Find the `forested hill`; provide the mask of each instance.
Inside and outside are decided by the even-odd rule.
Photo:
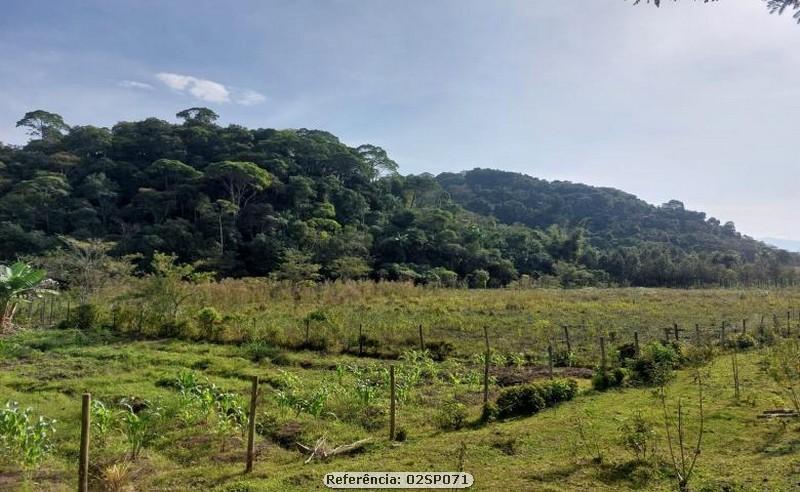
[[[59,115],[40,110],[27,113],[17,124],[27,129],[32,139],[23,147],[0,145],[0,259],[7,261],[20,256],[41,262],[68,243],[117,255],[137,254],[139,266],[145,270],[157,250],[225,276],[270,276],[293,281],[364,278],[413,281],[443,285],[502,286],[512,283],[574,286],[616,284],[681,286],[781,281],[793,278],[796,257],[739,235],[731,223],[722,225],[700,213],[685,211],[678,201],[657,208],[620,191],[560,182],[547,182],[512,173],[482,170],[456,174],[402,176],[384,149],[370,145],[349,147],[325,131],[260,129],[217,125],[217,114],[206,108],[191,108],[177,114],[178,124],[153,118],[116,124],[111,128],[67,125]]]

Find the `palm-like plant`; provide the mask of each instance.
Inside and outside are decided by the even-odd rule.
[[[31,298],[55,292],[41,287],[42,282],[45,278],[45,271],[32,268],[31,266],[22,262],[16,262],[10,266],[0,265],[0,333],[10,330],[13,326],[13,318],[20,301],[27,301]]]

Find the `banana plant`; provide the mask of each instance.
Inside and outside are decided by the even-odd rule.
[[[10,266],[0,265],[0,333],[10,331],[13,327],[13,318],[19,302],[27,302],[30,298],[39,297],[45,294],[53,294],[57,292],[40,287],[47,273],[43,270],[35,269],[29,265],[22,262],[16,262]]]

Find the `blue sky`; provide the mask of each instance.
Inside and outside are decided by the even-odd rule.
[[[618,0],[473,1],[469,0],[357,1],[72,1],[4,0],[0,23],[0,142],[23,143],[26,136],[13,125],[27,110],[44,109],[62,114],[68,123],[110,125],[118,121],[155,116],[174,121],[177,110],[204,104],[221,114],[221,122],[258,127],[301,127],[327,129],[351,145],[369,142],[385,147],[406,173],[454,171],[480,166],[511,170],[549,179],[563,179],[624,189],[656,204],[675,198],[722,220],[732,220],[746,234],[800,239],[794,212],[800,207],[800,169],[795,162],[796,116],[800,107],[800,29],[789,16],[770,16],[760,0],[728,0],[711,5],[690,2],[668,3],[659,9]]]

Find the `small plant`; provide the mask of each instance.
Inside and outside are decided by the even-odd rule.
[[[637,412],[632,418],[623,422],[619,429],[620,433],[620,439],[623,446],[635,456],[636,461],[643,462],[654,455],[656,434],[652,424],[643,418],[641,412]]]
[[[31,470],[37,467],[53,449],[52,436],[55,431],[54,425],[56,421],[40,416],[34,420],[31,408],[21,409],[17,402],[7,402],[5,406],[0,412],[0,456],[4,456],[27,470]]]
[[[703,389],[702,375],[697,370],[696,377],[698,388],[699,416],[698,414],[699,428],[695,445],[690,449],[685,432],[685,415],[681,399],[678,399],[676,413],[676,422],[673,430],[673,424],[668,411],[666,401],[666,393],[663,385],[660,389],[660,397],[663,413],[665,430],[669,452],[678,483],[678,487],[681,492],[689,491],[688,484],[694,471],[697,460],[701,452],[701,447],[704,430]]]
[[[659,342],[653,342],[642,348],[640,356],[632,360],[630,367],[631,371],[631,378],[642,384],[649,385],[661,385],[670,380],[673,376],[673,370],[681,365],[682,359],[680,348],[672,344],[663,344]]]
[[[121,413],[122,430],[128,443],[130,454],[130,460],[137,460],[142,450],[142,449],[150,445],[158,435],[156,426],[157,422],[160,417],[160,409],[148,402],[144,402],[144,406],[137,412],[130,403],[124,401],[123,406],[127,409]]]
[[[100,400],[93,400],[91,406],[91,425],[94,436],[100,444],[105,444],[107,437],[114,426],[115,422],[115,418],[114,411],[109,408]]]
[[[229,434],[242,430],[245,419],[245,413],[244,408],[238,396],[232,393],[218,393],[215,397],[214,403],[216,413],[216,417],[215,433],[221,438],[221,446],[220,450],[224,453],[226,439]]]
[[[604,456],[604,449],[600,444],[594,424],[593,418],[585,418],[582,414],[574,419],[574,425],[577,436],[574,442],[576,450],[576,454],[580,453],[586,455],[592,463],[599,464],[603,462]]]
[[[467,417],[467,408],[462,404],[454,401],[450,401],[445,403],[435,417],[435,422],[437,427],[442,430],[450,431],[459,430],[464,427]]]
[[[265,359],[271,360],[277,358],[280,352],[276,347],[263,341],[259,340],[243,344],[241,347],[243,351],[250,360],[254,362],[259,362]]]
[[[732,348],[742,350],[746,350],[754,347],[758,344],[755,338],[749,334],[745,333],[740,333],[728,341],[728,345]]]
[[[109,492],[122,492],[128,489],[128,486],[131,480],[131,470],[129,462],[123,462],[104,467],[101,471],[99,477],[104,489]]]

